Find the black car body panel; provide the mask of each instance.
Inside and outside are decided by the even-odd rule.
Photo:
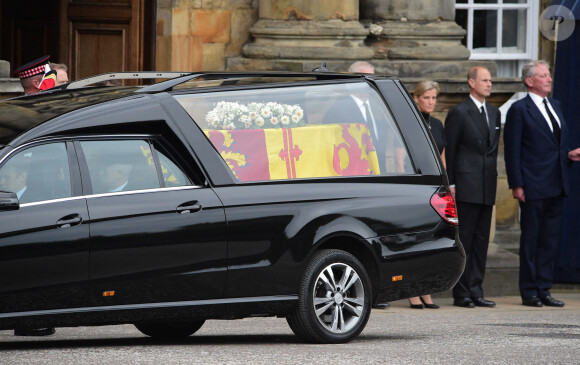
[[[258,316],[289,316],[296,308],[305,270],[321,250],[344,250],[362,263],[371,281],[373,302],[394,300],[451,289],[463,270],[465,254],[457,236],[457,227],[446,221],[430,202],[435,195],[449,192],[446,176],[431,136],[400,81],[386,77],[360,77],[322,73],[299,80],[301,74],[274,74],[291,79],[284,84],[254,83],[176,89],[172,83],[154,88],[125,87],[66,89],[1,102],[0,126],[0,173],[12,162],[40,155],[38,146],[65,146],[69,168],[58,173],[69,188],[64,197],[20,204],[19,210],[0,209],[0,329],[23,327],[72,326]],[[196,113],[203,98],[240,96],[240,100],[251,100],[252,95],[272,95],[273,100],[284,100],[284,89],[316,94],[335,84],[347,90],[367,88],[377,95],[381,111],[401,140],[399,150],[407,151],[404,172],[373,173],[368,176],[326,176],[311,168],[312,178],[275,178],[246,181],[212,137],[230,132],[210,130]],[[112,151],[87,150],[87,142],[137,143],[142,146],[137,158],[146,160],[157,185],[128,191],[98,190],[95,156]],[[317,123],[310,134],[334,130],[338,136],[362,130],[362,135],[371,134],[359,125]],[[340,148],[335,145],[335,171],[341,170]],[[228,79],[226,74],[206,74],[207,80]],[[255,128],[247,134],[270,134]],[[304,135],[301,153],[307,154]],[[295,156],[294,164],[307,158]]]

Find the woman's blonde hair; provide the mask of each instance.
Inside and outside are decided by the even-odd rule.
[[[428,90],[435,89],[437,90],[437,94],[439,94],[440,90],[439,84],[435,81],[428,80],[420,82],[415,86],[413,93],[414,98],[415,97],[419,97]]]

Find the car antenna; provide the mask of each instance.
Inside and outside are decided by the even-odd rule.
[[[326,72],[330,71],[326,68],[326,61],[322,61],[322,63],[320,67],[314,69],[313,72]]]

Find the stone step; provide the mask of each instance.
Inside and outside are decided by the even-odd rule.
[[[497,226],[495,232],[493,242],[500,246],[500,247],[517,254],[519,249],[520,233],[519,227],[510,226],[508,227]]]

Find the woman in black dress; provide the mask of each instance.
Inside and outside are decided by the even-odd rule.
[[[440,89],[438,83],[433,81],[423,81],[417,84],[413,92],[414,99],[420,110],[426,123],[430,130],[442,159],[445,166],[445,146],[446,144],[444,127],[442,122],[438,119],[430,115],[435,108],[437,101],[437,97]]]
[[[445,138],[445,133],[443,124],[440,120],[435,118],[430,115],[434,110],[437,102],[437,97],[440,89],[438,83],[434,81],[423,81],[417,84],[413,92],[414,100],[418,106],[422,114],[424,119],[432,134],[436,145],[444,165],[445,167],[445,147],[446,143]],[[440,307],[433,303],[430,294],[417,297],[409,298],[411,308],[417,309],[421,309],[425,307],[435,309]]]

